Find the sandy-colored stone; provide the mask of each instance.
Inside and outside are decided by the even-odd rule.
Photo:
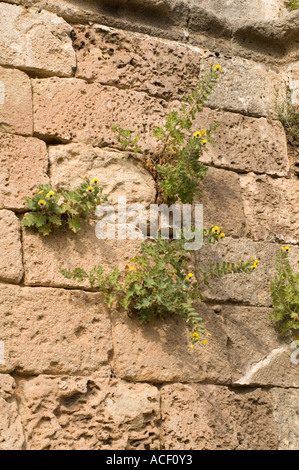
[[[203,211],[204,227],[208,228],[216,225],[225,227],[226,235],[243,236],[245,225],[245,218],[240,186],[239,175],[233,172],[210,167],[203,180],[199,184],[202,189],[203,196],[199,203],[203,204]]]
[[[162,124],[165,116],[165,109],[167,105],[164,101],[153,98],[144,93],[119,89],[109,86],[103,86],[98,83],[89,84],[79,79],[50,78],[42,80],[32,80],[33,86],[34,116],[34,129],[36,134],[48,139],[57,139],[65,142],[72,141],[89,143],[99,147],[117,144],[117,138],[110,128],[114,124],[119,124],[124,128],[143,133],[140,143],[143,151],[148,150],[157,145],[157,141],[152,136],[149,130],[153,126]]]
[[[222,68],[222,72],[214,89],[207,102],[207,106],[235,112],[256,117],[264,117],[277,118],[276,107],[276,103],[277,91],[281,97],[285,95],[286,87],[286,82],[283,73],[273,68],[257,63],[235,57],[228,59],[220,57],[217,61]],[[211,58],[207,57],[204,69],[208,68]]]
[[[221,266],[223,261],[225,261],[236,264],[241,261],[247,262],[254,258],[252,262],[257,259],[260,261],[257,269],[248,274],[243,273],[231,274],[224,276],[220,279],[210,280],[209,287],[204,290],[203,294],[208,301],[241,303],[254,306],[272,307],[272,301],[270,289],[270,284],[275,275],[276,264],[276,260],[282,246],[274,243],[260,242],[254,242],[248,239],[241,239],[237,240],[232,238],[226,237],[218,243],[212,246],[207,243],[204,244],[200,252],[200,259],[203,266],[208,270],[210,260],[215,266],[218,261]],[[292,246],[289,260],[292,267],[296,269],[299,259],[299,247]],[[226,232],[226,222],[224,222],[223,231]]]
[[[217,167],[242,172],[266,173],[270,175],[281,176],[288,176],[289,168],[289,164],[286,138],[283,126],[279,121],[269,121],[264,118],[252,118],[244,116],[240,114],[224,112],[218,112],[206,108],[196,119],[196,123],[192,128],[204,129],[208,128],[211,123],[216,122],[221,123],[213,137],[215,141],[216,146],[208,145],[208,151],[204,153],[201,159],[204,163],[211,164]]]
[[[48,166],[48,156],[46,144],[40,140],[35,138],[18,136],[4,133],[0,133],[0,163],[1,167],[0,182],[0,208],[6,208],[20,211],[27,207],[24,196],[32,196],[36,191],[39,184],[45,184],[49,182],[47,174]]]
[[[2,3],[0,13],[0,65],[13,66],[47,75],[54,74],[61,76],[71,76],[76,65],[75,55],[72,45],[70,34],[72,27],[66,23],[63,19],[45,10],[38,11],[24,8],[20,6],[10,5]]]
[[[24,255],[25,285],[38,286],[69,287],[75,287],[89,289],[90,285],[88,280],[81,283],[67,279],[59,272],[63,269],[72,270],[80,266],[88,272],[96,265],[101,265],[106,273],[110,273],[116,266],[122,272],[130,261],[140,250],[140,240],[133,241],[127,240],[101,240],[97,238],[96,231],[97,221],[91,221],[89,222],[82,222],[81,229],[78,234],[74,234],[67,229],[58,229],[48,236],[44,237],[32,229],[23,228],[23,247]],[[115,235],[118,236],[117,230]]]
[[[76,77],[82,78],[121,88],[128,88],[146,92],[153,96],[162,97],[166,99],[181,98],[183,94],[188,94],[191,88],[195,88],[198,83],[198,76],[201,69],[201,58],[207,54],[202,49],[143,35],[97,25],[90,26],[76,25],[74,29],[74,46],[77,56],[77,66]]]
[[[7,132],[16,133],[24,135],[32,135],[33,129],[32,98],[30,79],[25,73],[18,70],[0,67],[0,132]]]
[[[21,398],[20,411],[22,417],[28,450],[133,450],[158,449],[160,443],[159,426],[160,412],[159,393],[156,387],[148,384],[131,384],[113,379],[102,379],[95,376],[85,377],[64,377],[40,376],[29,380],[21,380],[19,390]]]
[[[278,440],[276,428],[273,418],[271,396],[268,391],[260,389],[252,389],[237,390],[215,385],[173,384],[163,386],[161,390],[161,407],[163,426],[162,446],[167,450],[276,450],[278,446]]]
[[[89,145],[72,143],[68,145],[61,145],[50,147],[49,151],[50,169],[50,179],[55,188],[72,189],[79,186],[82,182],[82,178],[86,175],[92,180],[94,177],[98,177],[100,186],[104,188],[104,194],[108,195],[109,204],[116,204],[119,197],[126,197],[128,204],[140,203],[147,207],[150,203],[155,203],[156,193],[155,181],[149,172],[145,169],[144,164],[140,158],[131,153],[118,151],[113,149],[102,149]]]
[[[79,291],[70,291],[46,288],[34,288],[22,287],[0,284],[0,296],[1,300],[0,309],[0,340],[4,342],[5,352],[5,363],[0,366],[0,372],[16,371],[29,374],[49,373],[56,374],[68,373],[86,375],[91,372],[97,371],[103,376],[107,376],[110,370],[108,359],[111,351],[110,328],[110,321],[101,295],[96,293],[86,293]]]
[[[298,406],[299,400],[299,390],[292,389],[272,388],[271,392],[274,408],[273,414],[276,424],[278,433],[279,445],[278,450],[298,450],[299,446],[299,410]]]
[[[18,410],[18,406],[15,394],[15,380],[9,375],[0,374],[0,451],[7,450],[11,451],[22,450],[24,445],[24,438],[21,420]]]
[[[190,333],[182,319],[178,317],[167,318],[166,320],[153,320],[144,326],[135,318],[130,318],[125,314],[115,312],[112,316],[114,324],[114,370],[117,376],[123,379],[137,381],[146,381],[154,383],[178,381],[189,382],[207,381],[217,383],[230,383],[230,370],[226,348],[227,337],[224,330],[223,320],[204,304],[200,304],[198,308],[207,332],[211,333],[208,344],[198,345],[193,349],[190,348]]]
[[[242,197],[244,205],[244,210],[246,218],[246,235],[255,240],[261,240],[278,241],[290,243],[299,241],[299,210],[298,206],[299,194],[299,183],[298,179],[291,180],[285,179],[274,179],[264,175],[258,176],[253,173],[245,175],[240,175],[240,180],[242,191]]]
[[[0,280],[15,283],[19,283],[23,276],[22,253],[20,235],[20,222],[13,212],[5,210],[0,210]]]
[[[270,318],[271,310],[272,309],[240,306],[221,306],[221,315],[224,319],[226,326],[225,330],[229,338],[228,347],[228,352],[232,367],[232,374],[234,383],[241,385],[268,385],[286,387],[299,387],[299,369],[298,365],[292,363],[291,358],[292,351],[290,347],[292,339],[288,336],[280,337],[276,326]]]

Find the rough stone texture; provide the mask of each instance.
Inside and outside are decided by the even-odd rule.
[[[204,266],[208,269],[210,261],[222,264],[223,261],[234,263],[251,261],[251,257],[260,261],[257,269],[248,274],[242,273],[234,274],[230,274],[218,279],[210,281],[209,287],[204,290],[203,294],[208,301],[240,303],[255,306],[271,307],[272,303],[270,288],[270,284],[275,275],[276,259],[282,245],[272,243],[260,242],[254,242],[248,239],[241,239],[237,240],[229,237],[212,246],[205,242],[200,252],[200,259]],[[292,245],[289,260],[291,265],[295,270],[299,260],[299,248]],[[223,231],[226,232],[226,220],[223,227]]]
[[[204,227],[225,226],[226,234],[236,236],[243,236],[246,221],[245,220],[239,177],[235,172],[231,172],[224,170],[210,167],[203,181],[199,183],[202,189],[203,196],[199,203],[203,204]]]
[[[22,450],[24,445],[24,438],[21,420],[19,415],[17,402],[15,394],[15,382],[12,376],[0,374],[0,451],[7,450]]]
[[[278,442],[276,427],[272,415],[271,394],[261,389],[250,390],[250,389],[236,390],[225,387],[210,385],[195,385],[174,384],[163,386],[161,390],[161,405],[163,425],[163,433],[162,444],[164,449],[172,450],[277,450]]]
[[[32,94],[30,80],[28,76],[25,73],[18,70],[0,67],[0,132],[7,132],[16,133],[24,135],[32,135],[33,129],[32,100]]]
[[[246,236],[250,237],[254,240],[267,240],[271,241],[278,240],[291,243],[299,241],[299,211],[298,207],[299,193],[299,183],[297,179],[292,180],[282,179],[273,179],[264,175],[258,176],[253,173],[246,175],[241,175],[240,180],[242,191],[242,197],[244,204],[244,210],[246,218]]]
[[[233,382],[240,385],[263,385],[287,387],[299,387],[299,366],[291,363],[291,355],[292,351],[290,347],[291,341],[290,337],[279,338],[277,329],[274,324],[269,318],[272,309],[240,306],[222,306],[221,311],[226,326],[225,330],[229,339],[228,344],[228,353],[232,367],[232,371]]]
[[[54,74],[62,76],[71,76],[76,65],[75,54],[73,50],[70,35],[72,28],[63,19],[44,10],[39,11],[24,9],[23,7],[1,3],[0,16],[0,65],[13,66],[32,71],[44,74]]]
[[[77,56],[77,66],[76,77],[104,84],[133,89],[148,93],[152,96],[162,97],[166,99],[180,98],[198,84],[198,76],[201,69],[201,59],[209,53],[202,49],[147,36],[136,33],[132,33],[99,25],[87,26],[81,25],[74,27],[74,46]]]
[[[19,385],[22,403],[20,408],[28,450],[133,450],[158,449],[160,444],[159,427],[160,412],[159,401],[159,393],[156,387],[146,384],[129,384],[113,379],[103,379],[96,377],[63,377],[40,376],[29,380],[22,380]]]
[[[97,371],[106,377],[109,372],[108,360],[111,349],[110,332],[110,321],[102,298],[100,294],[44,288],[34,288],[22,287],[0,284],[0,296],[1,300],[0,309],[0,335],[5,347],[5,364],[0,365],[0,372],[7,372],[16,371],[21,373],[34,374],[46,373],[59,374],[66,373],[86,375],[91,372]]]
[[[108,200],[109,204],[116,204],[119,196],[126,196],[128,204],[141,203],[147,207],[150,203],[155,203],[156,193],[155,182],[153,178],[145,168],[143,163],[140,158],[131,153],[125,152],[120,152],[113,149],[100,149],[90,145],[80,144],[69,144],[50,147],[49,153],[50,167],[50,175],[51,183],[57,188],[72,189],[78,186],[82,183],[82,178],[86,175],[91,179],[98,176],[100,186],[104,187],[104,194],[108,194]]]
[[[0,244],[1,248],[0,255],[0,280],[15,283],[19,283],[23,276],[22,253],[20,235],[20,224],[18,219],[14,213],[6,210],[0,210]]]
[[[117,142],[116,136],[111,129],[112,124],[119,124],[124,128],[138,132],[142,131],[144,135],[140,143],[143,150],[150,150],[152,146],[157,144],[149,132],[149,128],[162,123],[165,116],[165,108],[167,104],[161,100],[157,100],[143,93],[119,89],[109,86],[103,86],[99,83],[89,84],[79,79],[64,79],[51,78],[42,80],[33,80],[34,118],[34,129],[36,134],[48,139],[57,139],[65,142],[72,141],[90,143],[96,146],[108,146]]]
[[[23,228],[23,243],[24,255],[25,285],[42,286],[91,288],[88,280],[81,283],[67,279],[59,272],[63,269],[73,269],[77,267],[81,267],[88,271],[96,265],[101,265],[107,273],[112,271],[117,265],[121,272],[130,261],[140,251],[140,241],[116,240],[101,240],[96,237],[96,221],[82,223],[80,232],[76,235],[66,229],[58,230],[47,237],[38,234],[32,229]]]
[[[6,208],[19,211],[26,208],[26,202],[23,196],[32,196],[37,189],[38,184],[45,184],[49,182],[47,174],[48,166],[48,155],[45,143],[35,138],[18,136],[4,133],[0,133],[0,163],[1,167],[0,182],[0,208]]]
[[[124,313],[113,313],[112,317],[114,325],[114,371],[119,378],[136,381],[145,381],[154,383],[178,381],[189,382],[207,381],[217,383],[229,383],[231,374],[226,349],[227,337],[224,330],[223,320],[204,304],[200,304],[198,307],[207,331],[213,335],[208,338],[209,343],[205,345],[198,345],[192,350],[190,346],[189,332],[183,320],[178,317],[169,318],[163,321],[159,320],[153,320],[146,325],[141,325],[137,318],[130,318]]]
[[[250,118],[239,114],[224,112],[216,112],[205,108],[204,111],[197,117],[193,128],[204,129],[208,128],[211,123],[216,122],[221,123],[213,137],[216,143],[215,147],[209,145],[201,160],[205,163],[214,165],[214,166],[239,172],[246,172],[265,173],[276,176],[288,176],[289,166],[286,137],[282,124],[277,121],[270,122],[264,118]]]
[[[274,406],[273,415],[277,426],[279,443],[278,450],[298,450],[299,446],[299,420],[298,405],[299,391],[294,389],[289,389],[273,388],[271,391],[272,398]]]
[[[281,96],[285,96],[286,84],[284,76],[278,69],[272,68],[260,63],[256,63],[238,58],[234,57],[231,59],[223,59],[221,58],[217,61],[222,68],[222,73],[210,97],[207,102],[207,106],[214,108],[218,108],[239,113],[258,117],[260,116],[277,118],[277,114],[275,110],[277,92]],[[212,60],[207,57],[205,68],[206,70]]]

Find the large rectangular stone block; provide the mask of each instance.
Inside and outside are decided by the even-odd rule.
[[[63,376],[57,377],[40,375],[42,376],[20,380],[18,391],[20,395],[20,412],[23,424],[27,450],[143,450],[147,449],[154,450],[159,449],[160,441],[160,395],[157,388],[148,384],[132,384],[113,379],[102,379],[96,375],[87,377],[78,377]]]
[[[11,69],[0,67],[0,131],[20,134],[25,135],[32,135],[33,131],[32,95],[30,79],[25,73],[15,69]]]
[[[59,375],[65,373],[85,375],[96,370],[100,375],[105,376],[110,372],[108,360],[112,348],[110,334],[110,321],[101,295],[97,294],[46,288],[31,288],[0,284],[0,339],[3,343],[5,351],[4,360],[0,367],[0,372],[17,372],[31,374],[50,373]]]
[[[2,2],[0,12],[0,64],[17,67],[46,75],[53,74],[60,76],[71,76],[76,65],[75,55],[72,45],[70,34],[72,27],[65,22],[62,18],[45,10],[38,11],[34,9],[26,9],[21,6],[11,5]]]
[[[117,376],[125,380],[144,381],[155,383],[176,382],[200,382],[205,381],[225,384],[230,383],[231,375],[229,360],[226,349],[227,339],[222,318],[216,315],[213,310],[201,303],[198,307],[198,311],[203,319],[206,329],[212,336],[208,338],[208,344],[202,345],[198,344],[191,350],[190,333],[183,320],[177,316],[170,317],[164,320],[152,319],[147,325],[142,325],[136,317],[128,317],[125,313],[117,312],[113,313],[114,355],[114,370]]]
[[[298,243],[299,239],[299,209],[298,205],[299,195],[299,183],[298,179],[274,179],[264,175],[259,176],[252,173],[245,175],[240,175],[240,180],[242,191],[242,197],[244,205],[244,210],[246,218],[246,235],[255,240],[260,240],[279,241],[289,243]]]
[[[7,282],[18,283],[20,282],[23,276],[22,250],[20,232],[20,222],[14,213],[6,210],[0,210],[0,280]]]
[[[27,206],[24,196],[32,196],[37,189],[38,184],[45,184],[49,182],[47,174],[48,168],[48,154],[46,144],[40,140],[35,138],[18,136],[4,133],[0,133],[0,163],[1,167],[0,182],[0,208],[6,208],[19,211],[24,210]]]
[[[270,450],[278,450],[278,438],[276,426],[273,417],[273,409],[272,398],[268,390],[258,389],[230,389],[224,386],[189,384],[180,384],[177,383],[163,386],[161,390],[161,406],[163,425],[162,447],[168,450]]]

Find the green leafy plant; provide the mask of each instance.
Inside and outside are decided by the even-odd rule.
[[[293,272],[289,262],[289,255],[290,247],[286,246],[281,248],[277,258],[276,276],[271,283],[271,292],[273,304],[273,312],[270,317],[276,322],[279,322],[282,334],[293,329],[299,329],[299,269],[297,272]]]
[[[287,7],[291,10],[295,10],[299,9],[299,0],[288,0],[286,3]]]
[[[153,127],[153,136],[160,141],[162,145],[161,153],[155,161],[149,156],[145,156],[145,162],[157,181],[160,197],[168,204],[172,204],[179,200],[185,204],[192,204],[196,195],[200,197],[201,193],[198,182],[202,180],[208,169],[200,160],[203,152],[208,150],[208,143],[215,145],[212,136],[221,123],[215,122],[206,129],[192,133],[191,129],[198,113],[202,112],[203,107],[217,82],[221,69],[220,65],[211,65],[210,69],[204,76],[196,88],[188,96],[184,97],[179,110],[172,110],[168,115],[164,127]],[[118,133],[118,140],[125,148],[130,147],[136,152],[141,149],[137,146],[139,134],[134,137],[132,131],[124,129],[118,125],[114,125],[113,130]]]
[[[252,270],[252,261],[242,262],[237,264],[225,262],[215,264],[211,263],[206,271],[199,265],[196,254],[192,251],[185,251],[185,238],[170,240],[159,237],[156,242],[146,242],[141,245],[141,253],[131,260],[125,275],[121,276],[117,268],[109,275],[105,275],[101,266],[96,266],[88,273],[81,268],[60,271],[67,279],[74,279],[81,282],[85,279],[89,280],[91,287],[105,293],[109,308],[115,300],[131,315],[137,315],[141,323],[147,323],[154,317],[163,319],[171,315],[178,315],[182,317],[190,329],[191,347],[197,342],[206,343],[202,338],[205,333],[205,329],[196,307],[196,302],[204,300],[201,293],[204,285],[208,285],[210,280],[229,274],[244,272],[249,274]],[[213,244],[225,236],[217,226],[204,231],[204,236]]]
[[[291,92],[289,89],[284,100],[280,100],[276,99],[276,109],[279,119],[283,125],[286,131],[286,133],[289,137],[294,138],[299,141],[299,110],[297,105],[297,107],[292,104],[291,97]]]
[[[97,177],[91,181],[85,176],[85,181],[76,189],[72,191],[61,190],[59,191],[54,190],[50,185],[39,185],[37,193],[31,198],[25,197],[29,211],[22,220],[25,227],[35,227],[39,232],[45,236],[49,235],[54,228],[67,226],[72,232],[77,233],[81,227],[81,219],[90,217],[95,212],[97,205],[107,200],[107,196],[103,195],[103,188],[99,186]]]

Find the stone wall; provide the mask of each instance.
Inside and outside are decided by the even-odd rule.
[[[275,259],[282,242],[291,244],[294,266],[299,259],[299,183],[295,165],[299,163],[298,147],[287,138],[276,113],[275,100],[291,87],[293,104],[298,104],[299,82],[298,47],[299,11],[289,12],[283,0],[211,0],[15,0],[0,3],[0,339],[3,349],[0,359],[0,449],[56,450],[99,449],[282,449],[299,449],[299,365],[291,363],[291,337],[282,338],[270,318],[271,306],[269,284],[275,270]],[[183,95],[189,92],[212,61],[221,65],[223,73],[196,125],[201,127],[214,120],[221,121],[214,148],[204,155],[209,169],[203,184],[204,225],[221,224],[227,236],[219,245],[202,249],[202,258],[236,260],[253,256],[262,260],[253,274],[231,275],[210,286],[205,293],[207,301],[199,310],[212,336],[207,345],[190,350],[187,329],[178,317],[162,322],[156,320],[144,327],[118,310],[110,314],[100,294],[62,276],[60,269],[101,264],[108,270],[118,265],[121,270],[139,250],[139,242],[97,240],[94,221],[85,223],[77,236],[61,231],[45,238],[21,226],[26,208],[24,198],[33,194],[38,184],[50,182],[57,188],[74,188],[83,175],[98,176],[111,201],[124,194],[130,203],[139,202],[148,205],[156,200],[155,181],[139,159],[122,150],[110,128],[113,123],[141,131],[141,150],[154,153],[158,150],[149,129],[162,122]]]

